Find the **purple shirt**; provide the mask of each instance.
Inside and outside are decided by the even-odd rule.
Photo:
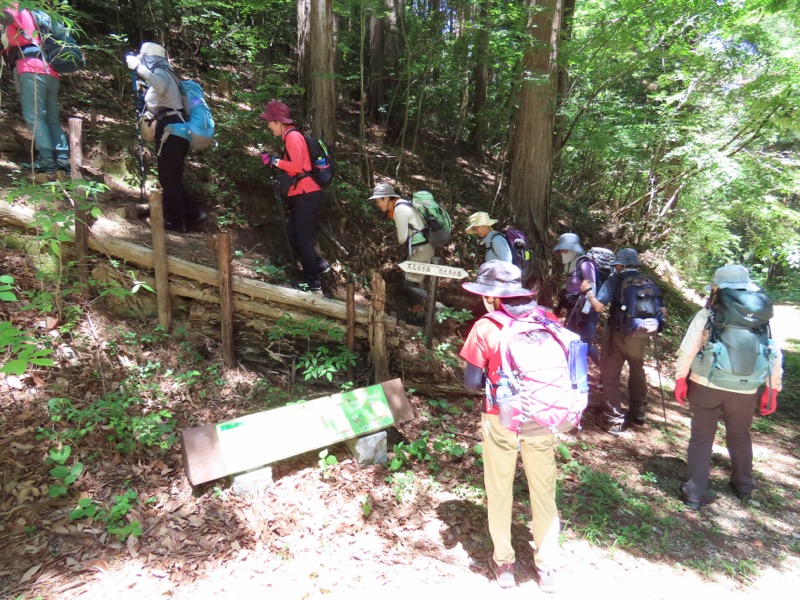
[[[583,280],[587,280],[593,284],[596,282],[596,269],[592,260],[581,256],[578,260],[578,267],[566,276],[565,287],[568,294],[576,294],[580,293],[580,287]]]

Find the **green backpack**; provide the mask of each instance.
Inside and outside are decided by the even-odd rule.
[[[419,191],[413,194],[411,201],[412,205],[420,214],[425,224],[425,228],[422,232],[429,243],[436,248],[442,247],[449,243],[451,239],[452,225],[451,219],[447,211],[438,204],[434,199],[432,194],[428,191]]]

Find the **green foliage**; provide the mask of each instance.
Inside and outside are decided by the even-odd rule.
[[[335,374],[346,369],[348,365],[355,365],[357,356],[344,346],[339,346],[336,350],[332,351],[322,345],[315,350],[309,352],[303,355],[298,358],[298,366],[304,370],[303,374],[306,381],[310,379],[326,379],[331,382]]]
[[[117,389],[105,393],[98,399],[85,406],[76,406],[69,398],[51,398],[47,403],[52,423],[61,425],[55,429],[41,428],[38,433],[43,437],[58,440],[80,440],[94,433],[106,432],[106,438],[120,453],[131,453],[139,446],[168,450],[177,441],[176,420],[168,410],[158,407],[164,400],[158,381],[163,375],[160,363],[148,363],[142,367],[136,366]]]
[[[71,455],[72,449],[68,444],[59,448],[51,449],[45,461],[45,464],[56,464],[48,473],[57,481],[48,486],[48,495],[52,498],[64,495],[68,492],[68,488],[74,483],[83,471],[84,465],[78,461],[69,466],[66,463]]]
[[[126,517],[135,505],[138,496],[135,490],[127,488],[122,495],[113,495],[113,505],[107,509],[97,504],[90,498],[81,498],[76,508],[72,510],[69,516],[70,521],[85,519],[101,522],[109,533],[115,536],[121,541],[127,540],[129,536],[138,537],[142,536],[142,528],[138,521],[126,522]]]
[[[429,432],[423,432],[423,436],[419,439],[409,443],[405,442],[400,442],[393,447],[394,455],[388,466],[389,471],[397,471],[401,469],[408,469],[416,461],[427,465],[430,467],[436,467],[432,463],[433,458],[428,449],[428,442]]]
[[[5,355],[3,363],[0,367],[0,373],[21,376],[32,366],[54,366],[54,361],[48,357],[52,355],[52,349],[41,347],[34,337],[28,335],[5,321],[0,321],[0,352]]]
[[[329,479],[331,476],[331,472],[330,467],[338,464],[338,460],[336,456],[329,453],[327,449],[320,451],[318,464],[321,471],[321,475],[323,479]]]

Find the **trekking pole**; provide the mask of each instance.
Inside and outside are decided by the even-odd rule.
[[[656,334],[653,338],[654,355],[656,362],[659,384],[659,388],[662,406],[663,416],[664,420],[665,428],[667,427],[667,423],[665,403],[663,391],[663,387],[661,374],[660,367],[660,362],[658,356],[657,344],[656,340],[658,336]]]
[[[139,118],[142,112],[144,105],[144,97],[139,88],[138,83],[138,77],[135,70],[131,70],[132,87],[134,96],[134,103],[136,112],[134,122],[134,126],[136,130],[138,145],[138,152],[140,183],[140,200],[144,203],[145,193],[145,184],[146,178],[143,157],[143,142],[139,122]]]
[[[290,261],[298,278],[300,277],[300,273],[297,267],[294,256],[286,225],[286,216],[279,183],[277,179],[273,179],[272,182],[274,194],[279,212]]]

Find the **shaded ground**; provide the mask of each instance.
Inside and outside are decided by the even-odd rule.
[[[266,595],[280,599],[433,596],[522,598],[539,593],[532,569],[523,476],[518,476],[514,531],[519,563],[518,588],[500,592],[487,568],[490,549],[483,499],[481,467],[472,449],[479,442],[477,409],[467,395],[411,396],[419,418],[401,427],[394,441],[428,439],[432,459],[391,473],[385,466],[357,467],[340,445],[328,449],[340,460],[324,479],[316,452],[274,465],[274,486],[259,500],[236,497],[227,480],[193,490],[183,474],[179,442],[166,451],[138,447],[132,454],[122,453],[107,440],[111,427],[100,427],[70,442],[85,469],[68,494],[50,499],[48,452],[57,446],[47,437],[69,429],[64,422],[53,422],[47,402],[63,396],[79,409],[136,378],[149,410],[159,403],[175,417],[177,430],[267,408],[288,398],[323,396],[330,388],[291,384],[293,351],[270,346],[268,362],[255,368],[222,369],[218,345],[191,332],[157,336],[153,321],[120,320],[94,304],[68,296],[89,318],[70,319],[68,311],[21,311],[22,303],[0,303],[0,319],[52,338],[59,367],[0,382],[0,564],[0,598],[238,598]],[[650,362],[651,402],[646,426],[615,440],[598,429],[588,413],[582,430],[564,438],[559,452],[560,498],[565,558],[558,597],[581,598],[600,593],[625,598],[784,596],[800,583],[800,482],[797,377],[792,372],[777,415],[755,423],[756,466],[760,485],[753,507],[741,507],[727,489],[728,461],[721,436],[714,457],[711,487],[716,499],[699,514],[686,512],[675,494],[684,469],[689,415],[670,398],[669,356],[661,354],[661,365]],[[236,229],[237,275],[266,277],[264,264],[281,264],[281,229],[264,224]],[[94,227],[107,234],[148,245],[148,224],[126,220],[114,212],[138,198],[138,192],[94,170],[112,189],[102,200],[104,216]],[[410,334],[393,358],[393,374],[408,374],[434,362],[440,381],[459,388],[458,363],[448,351],[425,353]],[[82,497],[113,508],[128,489],[135,495],[123,522],[141,524],[141,534],[121,542],[102,522],[68,517]],[[209,234],[218,231],[218,215],[212,211],[212,221],[203,232],[168,236],[169,253],[213,267],[216,260]],[[400,280],[383,242],[367,236],[342,264],[359,273],[378,265],[393,287]],[[20,291],[42,290],[28,256],[4,250],[0,254],[0,273],[13,273]],[[773,331],[799,352],[800,311],[779,306]],[[365,224],[354,217],[340,228],[335,203],[328,223],[333,233]],[[326,293],[338,296],[347,274],[341,264]],[[0,164],[3,186],[11,183],[11,159]],[[180,379],[150,366],[156,363],[194,377]],[[363,355],[357,369],[360,386],[370,368]],[[457,327],[448,327],[453,347],[458,350]],[[662,409],[659,380],[667,391]],[[465,202],[459,214],[473,209]],[[462,235],[456,247],[467,247]]]

